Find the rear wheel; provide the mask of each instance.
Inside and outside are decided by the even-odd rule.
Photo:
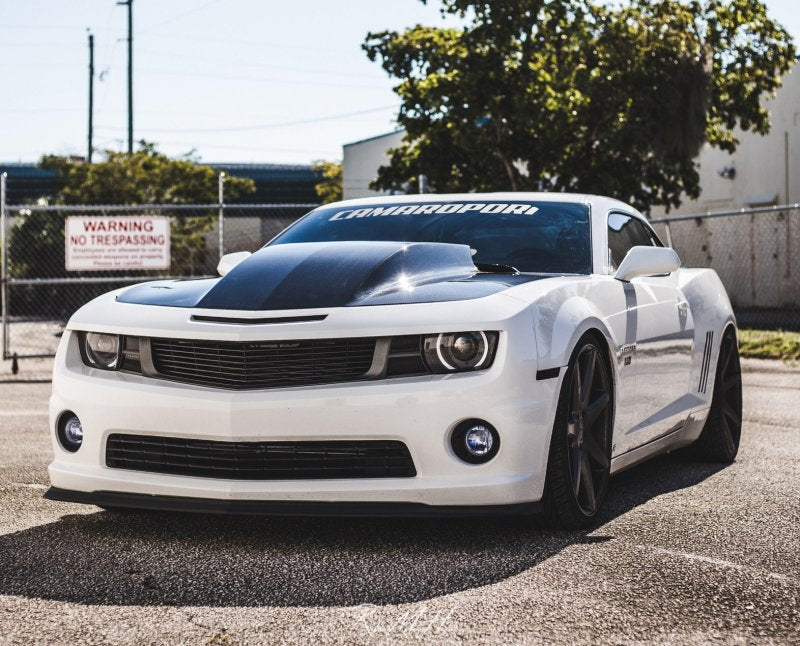
[[[730,463],[734,461],[738,452],[741,434],[742,414],[742,391],[741,370],[737,342],[735,332],[730,327],[723,336],[717,366],[712,401],[708,418],[699,439],[685,450],[688,455],[696,459],[714,462]]]
[[[592,336],[588,335],[581,339],[572,355],[562,386],[550,447],[541,521],[548,527],[562,529],[578,529],[591,525],[599,512],[607,492],[610,470],[610,454],[613,410],[611,380],[608,364],[599,346]]]

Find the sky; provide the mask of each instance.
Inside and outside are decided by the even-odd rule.
[[[418,0],[134,0],[134,138],[152,141],[166,154],[181,155],[193,151],[205,162],[307,163],[319,159],[341,159],[343,144],[392,130],[399,101],[392,91],[393,82],[360,48],[367,33],[422,24],[443,25],[436,0],[424,4]],[[127,138],[127,9],[111,0],[0,0],[0,161],[37,161],[44,153],[85,155],[87,143],[88,70],[87,27],[95,36],[95,148],[126,149]],[[766,0],[771,13],[800,42],[800,0]]]

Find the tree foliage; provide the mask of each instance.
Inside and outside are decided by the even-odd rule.
[[[321,179],[315,186],[316,195],[320,198],[321,203],[325,204],[341,200],[343,193],[343,170],[341,162],[325,161],[319,161],[313,164],[313,170],[319,174]]]
[[[375,188],[390,189],[425,173],[435,191],[538,190],[590,192],[616,196],[646,210],[652,205],[679,206],[682,193],[696,199],[701,189],[694,159],[704,142],[733,153],[736,148],[735,128],[765,134],[769,129],[769,114],[761,105],[762,97],[780,88],[780,77],[795,61],[795,48],[785,29],[768,17],[763,3],[757,0],[631,0],[619,6],[592,0],[508,0],[503,2],[443,0],[442,13],[459,17],[462,28],[432,28],[419,25],[400,33],[392,31],[368,34],[363,49],[399,82],[394,88],[402,101],[398,121],[407,130],[403,145],[391,151],[390,164],[380,169]]]
[[[213,168],[188,159],[172,159],[158,152],[153,144],[141,140],[139,150],[132,154],[106,151],[104,161],[88,164],[57,156],[44,156],[40,162],[40,167],[52,169],[58,173],[59,189],[55,200],[56,204],[73,205],[142,205],[134,213],[145,213],[147,204],[216,204],[218,197],[218,172]],[[15,275],[29,277],[50,277],[66,275],[63,259],[64,247],[64,218],[59,214],[34,211],[23,216],[14,228],[9,255],[10,267]],[[190,212],[171,212],[171,273],[175,275],[189,275],[204,271],[208,258],[205,236],[213,229],[217,215],[208,211]],[[247,178],[227,177],[225,183],[226,200],[256,190],[253,181]]]

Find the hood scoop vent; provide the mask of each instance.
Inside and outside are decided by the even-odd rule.
[[[323,308],[370,304],[385,304],[402,302],[417,290],[427,285],[468,278],[477,272],[468,246],[436,243],[363,242],[328,242],[273,245],[263,248],[236,266],[201,299],[197,306],[208,309],[254,310],[278,310]]]
[[[203,322],[225,324],[252,325],[277,324],[284,324],[322,321],[327,318],[327,314],[321,315],[294,316],[286,317],[252,318],[210,316],[202,315],[192,315],[191,320],[197,322]]]
[[[319,309],[323,310],[339,307],[410,304],[458,301],[485,297],[519,284],[547,277],[545,275],[517,274],[514,268],[496,265],[476,267],[468,245],[420,242],[416,243],[365,241],[275,244],[263,248],[236,265],[223,278],[187,281],[175,280],[146,283],[132,287],[117,296],[117,301],[125,303],[247,312],[259,312]],[[288,316],[284,312],[276,317],[263,316],[259,318],[203,312],[194,315],[192,321],[248,325],[321,321],[327,314]]]

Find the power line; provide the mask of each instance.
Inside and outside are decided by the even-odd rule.
[[[317,86],[360,88],[383,90],[374,83],[350,83],[333,80],[329,82],[315,80],[311,81],[258,76],[221,74],[190,72],[184,70],[140,67],[139,71],[157,75],[206,78],[235,81],[244,80],[270,83],[308,86],[310,82]],[[54,64],[32,65],[24,65],[14,66],[18,69],[24,68],[31,69],[48,69],[56,67],[71,68],[82,67],[82,63],[58,63]],[[116,65],[106,65],[103,70],[118,70]]]
[[[353,54],[358,53],[363,57],[363,53],[359,48],[347,49],[322,47],[305,44],[301,45],[288,44],[275,41],[268,42],[262,41],[251,41],[241,40],[237,38],[229,39],[225,38],[203,37],[196,35],[186,36],[167,33],[157,33],[149,32],[145,35],[142,31],[142,37],[147,38],[158,38],[171,40],[187,40],[193,42],[211,42],[220,43],[228,45],[250,45],[262,48],[269,47],[278,48],[282,50],[292,49],[307,52],[311,51],[325,53],[342,53]]]
[[[250,150],[264,152],[278,152],[310,154],[326,154],[324,155],[340,154],[341,150],[327,149],[280,148],[265,146],[231,145],[227,144],[210,144],[186,141],[166,140],[160,140],[155,143],[159,146],[163,145],[172,146],[186,146],[199,149],[208,148],[219,149],[242,150]],[[111,137],[100,140],[106,144],[111,143],[120,142],[120,139]]]
[[[259,76],[234,75],[201,73],[176,70],[167,70],[159,68],[155,69],[143,68],[140,70],[149,74],[186,77],[207,78],[234,81],[242,80],[247,81],[266,82],[279,84],[298,85],[308,86],[310,82],[303,80],[281,79]],[[334,81],[327,82],[321,81],[314,81],[314,86],[321,86],[359,88],[383,91],[385,88],[377,87],[375,83],[370,84],[362,83],[345,83]]]
[[[48,41],[39,43],[30,41],[22,42],[2,41],[0,43],[0,47],[13,47],[17,46],[26,47],[72,47],[76,44],[73,42],[58,42]]]
[[[119,41],[115,38],[107,38],[102,60],[107,61],[111,59],[109,65],[105,66],[100,73],[99,80],[104,81],[104,77],[106,72],[113,68],[113,64],[118,54],[118,49]],[[102,112],[106,102],[110,88],[110,83],[104,83],[103,91],[98,108],[98,112]],[[108,34],[114,15],[115,5],[111,5],[109,13],[107,18],[105,32]]]
[[[146,128],[145,131],[150,132],[183,132],[188,133],[249,131],[288,127],[322,122],[339,120],[392,109],[396,109],[400,106],[394,104],[385,106],[345,113],[298,120],[246,126],[199,128]]]
[[[281,70],[299,73],[321,75],[354,77],[374,79],[378,76],[384,77],[381,69],[375,68],[375,73],[366,73],[350,72],[316,67],[308,68],[288,66],[259,62],[253,62],[253,58],[243,58],[235,59],[198,56],[191,53],[157,50],[139,47],[137,51],[164,56],[186,58],[196,61],[204,61],[230,65],[237,65],[245,67]]]
[[[85,25],[44,25],[40,24],[32,25],[24,25],[2,24],[0,28],[4,29],[19,30],[54,30],[77,29],[81,29],[85,28]]]
[[[143,34],[152,29],[157,28],[175,21],[186,16],[200,11],[215,3],[219,2],[219,0],[210,0],[202,5],[178,14],[160,23],[155,24],[150,27],[146,27],[144,31],[139,32],[139,34]]]
[[[236,80],[253,80],[298,85],[306,85],[310,83],[340,87],[369,88],[375,87],[375,83],[350,83],[335,81],[328,82],[310,81],[253,76],[189,72],[174,70],[138,68],[142,71],[154,74],[177,75]],[[361,74],[314,69],[255,64],[243,66],[248,67],[288,71],[298,74],[368,78],[378,79],[377,77],[367,74]],[[69,63],[14,64],[14,69],[38,69],[71,68],[83,67],[82,63]],[[173,56],[172,53],[155,51],[138,47],[136,52],[141,53]],[[225,63],[226,61],[211,58],[195,57],[187,55],[187,57],[197,60]],[[118,70],[117,65],[105,65],[104,70]],[[235,61],[229,61],[228,64],[240,65]],[[379,81],[388,80],[388,77],[381,77]]]
[[[23,108],[0,109],[0,113],[4,114],[27,113],[48,113],[71,112],[83,112],[84,108],[56,108],[52,107],[44,108],[30,108],[27,107]]]

